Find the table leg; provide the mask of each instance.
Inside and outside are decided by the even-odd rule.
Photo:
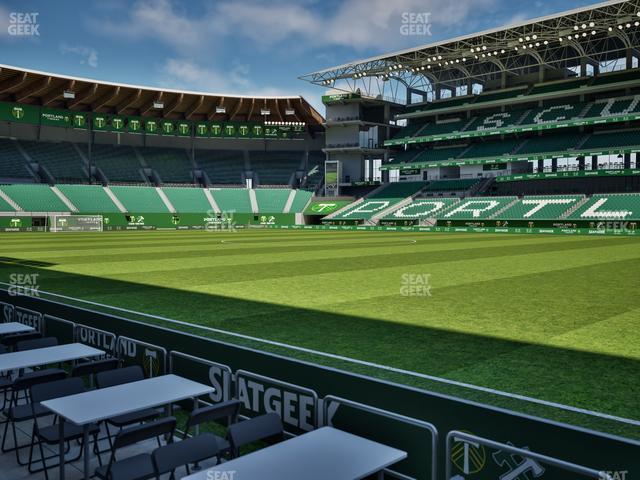
[[[90,474],[89,475],[90,463],[90,458],[89,435],[89,424],[83,425],[83,431],[84,465],[84,479],[89,480]]]
[[[64,418],[58,416],[59,440],[59,479],[64,480],[65,476],[65,467],[64,436]]]

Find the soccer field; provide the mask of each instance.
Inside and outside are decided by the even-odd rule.
[[[633,238],[560,236],[249,230],[237,232],[108,232],[93,234],[10,234],[0,236],[1,281],[9,282],[15,273],[37,273],[40,290],[330,353],[401,369],[633,419],[640,419],[640,242]],[[637,426],[631,431],[562,412],[416,376],[247,340],[193,327],[171,325],[178,328],[421,387],[637,436]],[[164,321],[132,315],[146,321]]]

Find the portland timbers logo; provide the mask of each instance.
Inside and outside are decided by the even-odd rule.
[[[20,119],[24,118],[25,113],[23,107],[13,107],[11,111],[11,113],[12,117],[16,119]]]
[[[172,222],[172,224],[177,225],[180,223],[180,217],[176,215],[174,215],[171,220]]]
[[[86,122],[84,115],[81,115],[77,114],[72,117],[73,125],[76,127],[84,127]]]

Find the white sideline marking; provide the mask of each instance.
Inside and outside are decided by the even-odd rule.
[[[509,398],[560,409],[636,426],[640,426],[640,420],[636,420],[558,403],[475,385],[412,371],[329,353],[246,335],[160,316],[86,300],[45,291],[37,290],[37,294],[43,294],[109,309],[155,319],[178,325],[186,326],[212,332],[302,352],[392,372],[479,391]],[[10,286],[7,282],[0,282],[1,285]]]

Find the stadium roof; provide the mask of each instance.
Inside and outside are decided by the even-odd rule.
[[[619,58],[629,51],[637,57],[637,49],[640,44],[640,0],[613,0],[511,25],[352,62],[307,74],[299,78],[319,85],[340,88],[336,83],[341,80],[346,81],[346,89],[352,91],[358,88],[364,91],[370,89],[371,82],[379,81],[398,80],[410,88],[423,82],[448,86],[465,85],[470,81],[483,84],[504,74],[514,76],[532,73],[541,67],[558,70],[579,66],[584,63],[596,66]]]
[[[259,96],[231,95],[130,85],[55,74],[0,64],[0,101],[13,102],[68,109],[74,111],[89,111],[178,119],[207,120],[223,121],[227,120],[246,121],[304,122],[310,126],[321,126],[324,119],[302,96]]]

